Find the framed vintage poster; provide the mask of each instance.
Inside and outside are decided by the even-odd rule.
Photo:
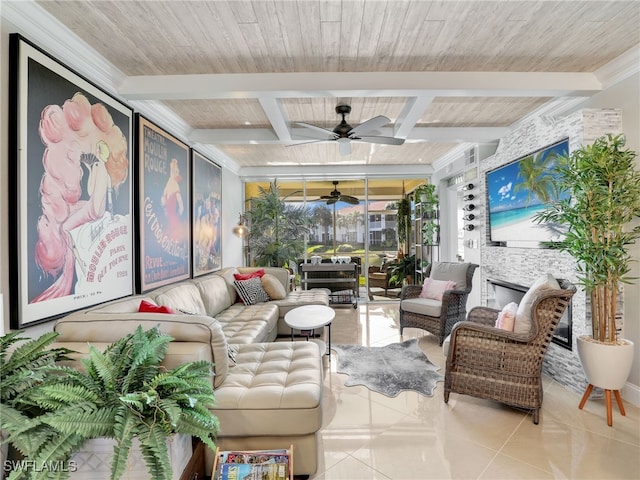
[[[58,317],[74,310],[133,294],[134,268],[131,165],[133,113],[131,109],[17,34],[10,35],[10,122],[9,177],[16,180],[10,183],[10,234],[11,328],[21,328]]]
[[[196,151],[192,150],[193,186],[192,190],[193,246],[193,276],[196,277],[217,270],[221,268],[221,195],[222,173],[220,167]]]
[[[139,190],[138,201],[140,242],[139,247],[139,291],[145,292],[154,288],[189,278],[191,274],[191,238],[189,202],[190,196],[190,150],[189,146],[138,114],[138,148]]]

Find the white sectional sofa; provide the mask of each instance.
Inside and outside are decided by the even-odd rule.
[[[329,305],[328,295],[325,290],[289,291],[289,271],[278,268],[265,268],[265,272],[277,277],[288,292],[285,298],[246,306],[238,298],[233,282],[235,273],[251,273],[255,268],[228,268],[208,275],[162,287],[142,295],[128,297],[78,311],[58,320],[54,328],[59,334],[57,344],[84,354],[88,353],[88,342],[100,349],[134,331],[139,324],[148,329],[159,324],[162,331],[174,337],[164,362],[169,369],[188,361],[207,360],[215,363],[213,381],[216,399],[215,414],[219,417],[221,428],[216,443],[221,449],[266,449],[294,447],[294,474],[309,475],[317,471],[318,433],[322,423],[322,398],[323,382],[322,357],[315,342],[273,342],[279,334],[287,336],[290,332],[283,319],[287,311],[300,305],[315,304]],[[141,299],[169,307],[181,313],[143,313],[138,311]],[[207,471],[211,471],[214,453],[207,451]]]

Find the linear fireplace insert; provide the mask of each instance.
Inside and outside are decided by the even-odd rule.
[[[528,287],[501,280],[493,279],[487,279],[490,288],[489,291],[493,290],[494,295],[492,308],[500,309],[510,302],[514,302],[518,304],[528,289]],[[553,336],[552,341],[558,345],[572,351],[572,303],[570,302]]]

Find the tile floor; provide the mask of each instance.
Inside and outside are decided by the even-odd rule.
[[[582,412],[578,407],[581,395],[545,378],[545,395],[539,425],[535,426],[527,413],[492,402],[452,393],[448,405],[443,402],[443,383],[438,383],[433,397],[426,397],[414,392],[403,392],[393,399],[361,387],[344,387],[345,375],[335,373],[336,361],[329,362],[325,359],[324,419],[320,442],[321,448],[319,470],[310,480],[407,479],[640,479],[640,409],[625,401],[626,417],[621,417],[614,403],[613,427],[607,427],[604,400],[589,400]],[[431,361],[440,366],[444,375],[444,359],[436,340],[429,333],[415,329],[406,329],[402,338],[399,333],[398,303],[372,303],[360,305],[357,310],[347,307],[337,307],[332,329],[332,343],[353,343],[372,346],[419,338],[421,346]]]

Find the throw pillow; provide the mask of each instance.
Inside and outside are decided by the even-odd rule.
[[[511,303],[506,304],[498,315],[495,325],[496,328],[498,328],[509,331],[513,331],[516,317],[516,313],[519,305],[512,301]]]
[[[238,273],[234,273],[234,276],[235,280],[248,280],[248,279],[257,277],[260,278],[265,275],[265,273],[264,269],[259,269],[253,272],[244,274]]]
[[[455,289],[456,283],[452,281],[438,280],[427,278],[424,282],[419,298],[435,299],[434,300],[442,301],[443,296],[445,291]]]
[[[522,298],[519,304],[516,314],[516,318],[514,328],[514,333],[529,333],[531,329],[532,323],[531,308],[535,299],[540,291],[546,289],[560,289],[560,286],[555,278],[549,274],[544,274],[534,282]]]
[[[163,313],[172,314],[176,313],[169,307],[165,306],[159,306],[155,304],[145,300],[141,300],[140,305],[138,310],[139,312],[156,313]]]
[[[228,355],[230,362],[234,365],[238,364],[237,363],[237,357],[239,349],[239,346],[235,344],[228,344]]]
[[[261,278],[261,282],[263,287],[270,299],[277,300],[283,299],[286,297],[287,293],[284,287],[280,281],[273,275],[269,274],[266,274]]]
[[[241,298],[245,305],[253,305],[261,302],[265,302],[269,300],[269,297],[262,286],[261,279],[258,277],[254,277],[249,279],[240,281],[240,280],[234,281],[234,285],[240,298]]]

